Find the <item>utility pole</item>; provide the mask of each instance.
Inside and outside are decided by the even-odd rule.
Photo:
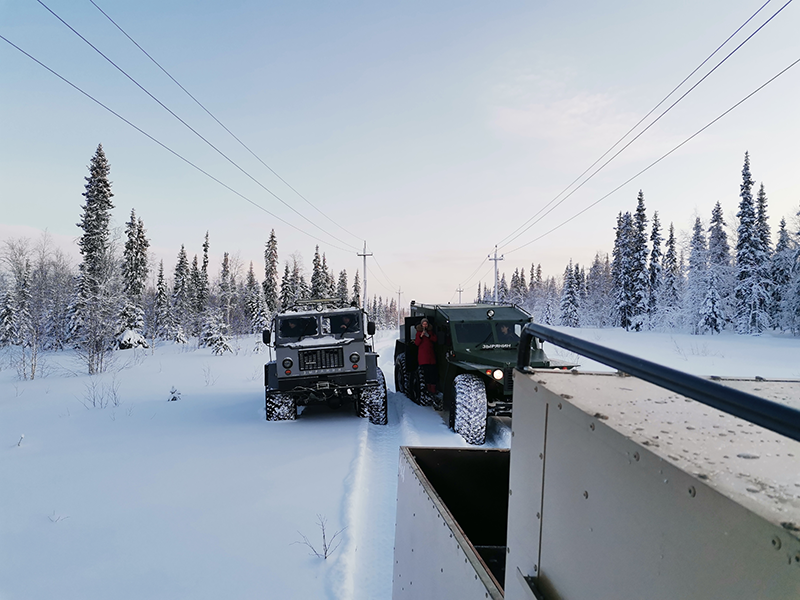
[[[367,267],[366,260],[368,256],[372,256],[372,253],[367,253],[366,241],[364,241],[364,248],[363,253],[359,253],[356,255],[363,257],[363,269],[362,273],[363,277],[363,295],[362,308],[366,311],[368,307],[367,284]]]
[[[489,260],[494,261],[494,299],[494,303],[497,304],[498,300],[498,289],[499,285],[498,272],[498,261],[501,261],[505,258],[502,254],[499,258],[497,255],[497,246],[495,246],[494,253],[494,257],[491,255],[488,256]]]
[[[402,293],[400,287],[397,292],[398,297],[397,304],[397,315],[398,331],[402,330],[401,319],[401,295]]]
[[[465,290],[463,290],[460,285],[459,287],[456,291],[458,292],[459,296],[458,304],[462,304],[462,292]]]

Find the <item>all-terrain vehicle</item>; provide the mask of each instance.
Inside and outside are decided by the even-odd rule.
[[[513,305],[472,304],[462,305],[425,305],[412,302],[395,349],[395,380],[396,390],[405,394],[416,403],[449,410],[449,426],[471,444],[484,444],[488,416],[510,416],[512,404],[512,370],[516,364],[520,330],[533,319],[525,310]],[[431,394],[417,361],[417,348],[414,342],[418,326],[423,318],[427,319],[436,335],[435,352],[439,381],[437,394]],[[533,338],[529,366],[544,368],[556,366],[545,354],[538,340]]]
[[[297,419],[297,406],[324,404],[336,409],[345,404],[352,404],[360,417],[369,417],[371,423],[387,425],[387,394],[384,376],[377,364],[377,356],[367,338],[375,333],[375,324],[367,320],[366,313],[357,307],[341,308],[327,308],[326,300],[300,302],[292,310],[275,314],[272,330],[263,330],[262,341],[269,346],[274,333],[275,360],[265,364],[266,418],[270,421]]]

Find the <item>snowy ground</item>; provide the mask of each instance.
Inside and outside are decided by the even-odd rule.
[[[268,423],[264,420],[262,372],[267,353],[254,353],[255,339],[239,340],[238,354],[216,357],[207,350],[165,344],[150,352],[120,352],[114,369],[91,381],[65,352],[48,357],[50,375],[32,382],[20,382],[4,358],[0,375],[0,599],[89,599],[348,598],[377,600],[390,598],[398,449],[402,445],[465,446],[436,413],[392,392],[393,332],[375,338],[389,386],[389,426],[374,426],[347,411],[307,410],[296,422]],[[569,330],[576,335],[697,374],[800,378],[800,339],[768,335],[758,337],[631,333],[616,330]],[[342,528],[341,545],[327,561],[314,557],[302,542],[302,534],[321,551],[317,514],[327,519],[328,536]],[[490,431],[488,446],[508,446],[508,429],[495,422]],[[177,402],[167,402],[173,386],[182,394]]]

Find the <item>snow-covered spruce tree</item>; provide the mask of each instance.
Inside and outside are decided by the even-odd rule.
[[[578,327],[580,323],[579,318],[579,283],[575,277],[575,271],[571,259],[565,270],[560,305],[560,325],[570,327]]]
[[[233,295],[233,285],[230,268],[230,258],[228,252],[223,252],[223,258],[218,285],[219,291],[218,293],[219,303],[222,313],[222,317],[227,327],[230,327],[231,321],[231,310]]]
[[[279,307],[278,268],[278,254],[277,241],[274,229],[272,229],[268,240],[266,244],[265,255],[265,278],[263,284],[264,296],[267,307],[270,314],[274,314]]]
[[[509,289],[506,278],[505,273],[503,273],[500,280],[498,288],[498,302],[503,303],[509,302]]]
[[[703,225],[699,217],[696,217],[691,242],[686,291],[684,299],[684,312],[691,329],[691,333],[696,335],[703,333],[700,327],[700,314],[709,286],[707,274],[707,248]]]
[[[269,322],[268,310],[264,299],[262,286],[257,282],[253,268],[253,265],[251,261],[245,285],[245,303],[246,313],[249,320],[250,328],[250,333],[259,333],[267,327]]]
[[[637,199],[637,208],[633,217],[633,226],[630,242],[630,287],[631,327],[635,332],[646,328],[649,290],[649,278],[647,266],[648,251],[647,246],[647,233],[646,229],[647,221],[643,193],[640,189]]]
[[[280,310],[284,311],[290,308],[294,302],[294,292],[292,288],[292,283],[290,269],[288,262],[286,262],[285,265],[283,277],[281,281],[279,301]]]
[[[186,343],[186,332],[191,330],[191,325],[193,318],[193,300],[191,291],[190,270],[184,245],[181,245],[174,273],[170,312],[170,321],[171,329],[168,336],[174,341],[180,343]]]
[[[632,255],[633,221],[630,212],[618,214],[612,262],[613,304],[616,313],[618,326],[628,330],[633,326],[633,282],[631,266],[632,262]]]
[[[352,293],[352,302],[355,302],[357,306],[361,307],[361,295],[362,291],[360,277],[357,269],[354,279]]]
[[[149,338],[161,340],[170,338],[170,333],[174,328],[171,321],[171,317],[169,293],[165,279],[163,261],[162,259],[159,264],[159,268],[154,299],[152,329],[149,333]]]
[[[738,217],[740,222],[737,232],[738,236],[736,248],[736,286],[735,290],[736,310],[735,318],[737,334],[759,334],[769,327],[768,305],[769,301],[768,276],[768,256],[763,244],[763,239],[752,196],[752,187],[754,183],[751,176],[749,156],[746,152],[742,174],[742,179]]]
[[[202,264],[199,275],[199,279],[194,287],[195,310],[196,314],[201,315],[204,313],[210,299],[210,283],[208,271],[209,259],[209,235],[206,231],[204,242],[202,246],[203,250],[203,257]]]
[[[323,269],[322,264],[322,260],[319,251],[319,246],[317,245],[315,249],[314,257],[312,261],[311,292],[311,297],[317,299],[326,297],[327,287],[327,275]]]
[[[673,223],[670,223],[669,232],[662,267],[662,278],[659,290],[659,305],[657,327],[666,329],[677,328],[681,323],[681,306],[683,285],[682,284],[683,274],[679,264]]]
[[[650,238],[651,244],[650,260],[648,274],[648,327],[653,329],[660,320],[658,314],[660,289],[662,278],[662,263],[661,246],[662,240],[660,224],[658,216],[658,212],[654,212],[652,227]]]
[[[144,314],[143,297],[147,276],[149,271],[147,251],[149,247],[149,242],[146,237],[146,232],[142,219],[136,219],[135,212],[132,208],[130,219],[126,224],[126,240],[123,251],[122,272],[122,284],[124,296],[124,302],[117,326],[117,338],[120,349],[128,349],[136,347],[148,347],[143,334],[144,324]]]
[[[795,260],[796,249],[786,228],[785,218],[781,220],[778,235],[778,240],[772,258],[770,266],[770,276],[772,283],[772,292],[770,316],[773,327],[783,330],[791,327],[790,311],[786,311],[788,307],[787,301],[791,296],[792,271]]]
[[[233,352],[230,343],[230,338],[227,333],[227,327],[221,312],[219,309],[208,309],[206,313],[203,323],[200,339],[200,345],[204,347],[209,347],[215,355],[221,355],[227,352]]]
[[[477,291],[474,302],[476,303],[480,303],[482,301],[481,282],[478,282],[477,287]]]
[[[588,274],[586,283],[587,293],[581,320],[584,325],[595,327],[604,327],[610,324],[608,308],[611,303],[611,283],[610,264],[607,255],[603,256],[597,252]]]
[[[771,230],[768,221],[768,216],[767,211],[768,201],[763,182],[761,183],[756,200],[756,216],[758,235],[763,251],[770,257],[772,250],[771,237]]]
[[[115,344],[115,327],[121,301],[121,291],[115,277],[116,264],[110,237],[110,212],[113,207],[111,185],[109,178],[110,168],[102,146],[98,146],[89,166],[89,176],[85,178],[83,214],[77,226],[84,231],[78,242],[82,259],[79,268],[79,279],[71,310],[71,338],[78,355],[86,364],[89,374],[101,373],[106,369]]]
[[[700,333],[708,332],[712,333],[720,333],[724,325],[724,321],[719,293],[717,288],[718,284],[717,275],[715,271],[709,270],[707,274],[707,291],[699,312],[700,319],[698,325],[698,329]]]
[[[347,274],[346,270],[342,270],[339,275],[335,296],[339,300],[340,306],[344,307],[349,304],[348,299],[348,281]]]
[[[325,298],[336,298],[336,280],[331,269],[328,268],[325,252],[322,255],[322,271],[325,277]]]
[[[734,305],[733,294],[735,277],[731,262],[730,248],[725,230],[726,224],[724,220],[722,208],[718,201],[713,209],[709,228],[708,247],[708,270],[714,273],[720,298],[720,309],[724,321],[729,321]]]
[[[203,318],[206,303],[201,301],[202,290],[203,286],[203,276],[199,265],[196,253],[193,257],[189,271],[189,291],[188,295],[191,307],[192,318],[191,323],[190,332],[193,336],[198,335],[202,328]]]

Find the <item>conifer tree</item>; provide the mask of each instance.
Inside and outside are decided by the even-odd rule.
[[[653,221],[650,239],[652,245],[651,250],[648,277],[649,296],[648,297],[648,323],[651,328],[659,321],[658,310],[659,306],[660,286],[662,280],[661,249],[662,238],[658,212],[654,212]]]
[[[738,236],[736,248],[736,266],[737,282],[735,290],[736,308],[736,331],[741,334],[757,334],[763,332],[769,325],[768,303],[769,299],[767,264],[767,256],[763,244],[763,228],[759,228],[759,220],[752,196],[753,181],[750,170],[749,156],[746,152],[742,174],[742,183],[740,187],[740,202],[737,216],[740,222],[737,232]]]
[[[263,283],[265,302],[270,313],[274,313],[279,308],[278,279],[278,256],[277,241],[274,229],[272,229],[266,246],[265,255],[265,278]]]
[[[326,297],[327,287],[327,272],[326,274],[323,268],[322,261],[319,251],[319,246],[317,245],[315,249],[314,257],[312,263],[311,289],[310,291],[311,297],[316,299]]]
[[[713,210],[709,229],[708,248],[708,270],[714,272],[720,297],[720,310],[724,322],[728,320],[728,315],[732,314],[734,306],[733,293],[735,282],[734,272],[731,263],[730,247],[728,242],[722,208],[718,201]]]
[[[232,280],[230,265],[230,258],[228,252],[223,252],[223,259],[220,273],[219,288],[219,296],[222,313],[222,318],[226,326],[230,327],[231,321],[231,309],[234,292],[234,283]]]
[[[199,272],[199,277],[195,287],[194,295],[195,301],[195,311],[197,315],[202,315],[206,309],[210,298],[210,284],[208,272],[209,258],[209,235],[207,230],[204,241],[202,246],[203,250],[203,254],[202,265]]]
[[[185,342],[185,332],[191,329],[191,324],[193,313],[189,263],[184,245],[182,244],[178,256],[173,279],[173,288],[171,302],[171,324],[173,328],[169,336],[175,341],[181,343]]]
[[[264,299],[262,286],[257,282],[253,268],[253,264],[251,261],[245,284],[245,310],[248,321],[250,333],[257,333],[265,329],[269,322],[268,310]]]
[[[708,270],[708,280],[707,291],[701,307],[699,313],[700,318],[698,327],[700,332],[720,333],[724,324],[723,316],[721,308],[720,296],[718,290],[717,273],[712,270]]]
[[[156,339],[166,339],[170,334],[172,328],[170,309],[169,295],[164,275],[163,259],[159,264],[159,270],[157,278],[155,299],[154,300],[154,329],[150,336]]]
[[[770,266],[770,278],[772,282],[772,296],[770,304],[770,315],[772,326],[776,328],[785,329],[790,328],[791,321],[788,300],[792,297],[791,290],[792,274],[796,252],[786,227],[785,217],[780,223],[777,242]]]
[[[128,300],[134,304],[141,305],[141,297],[144,291],[148,272],[148,257],[147,252],[150,244],[146,237],[146,233],[142,219],[136,219],[135,210],[131,209],[130,221],[126,222],[126,240],[123,253],[123,265],[122,270],[123,290]]]
[[[564,273],[564,280],[560,304],[560,323],[562,326],[575,327],[579,327],[579,283],[575,277],[575,271],[571,259]]]
[[[630,212],[623,213],[620,212],[617,219],[615,242],[613,251],[612,270],[613,295],[614,299],[613,307],[615,311],[618,325],[627,330],[633,326],[633,280],[631,276],[633,224]]]
[[[700,313],[708,290],[707,263],[707,246],[703,228],[700,218],[696,217],[691,244],[685,303],[685,314],[693,335],[702,333],[700,325],[701,318]]]
[[[336,287],[335,297],[339,299],[341,306],[345,306],[349,303],[348,300],[348,281],[347,274],[346,270],[342,270],[339,275],[337,289]]]
[[[288,262],[286,262],[283,277],[281,281],[279,302],[281,311],[284,311],[290,308],[294,302],[294,291],[292,285],[292,280]]]
[[[662,265],[662,279],[659,291],[659,313],[658,326],[668,328],[678,327],[680,323],[680,307],[682,295],[682,270],[679,263],[674,230],[674,224],[670,223],[668,238],[666,244],[666,249]]]
[[[356,305],[360,307],[362,303],[361,298],[362,289],[360,280],[359,271],[357,270],[354,278],[353,287],[353,293],[352,300]]]
[[[110,167],[102,147],[99,144],[89,166],[90,172],[85,184],[83,214],[78,226],[84,231],[78,243],[82,259],[78,269],[80,273],[76,296],[71,307],[71,332],[77,353],[87,365],[89,374],[101,373],[106,369],[108,358],[114,347],[114,336],[120,301],[118,288],[114,281],[115,268],[109,230],[113,195],[109,178]]]
[[[637,208],[634,214],[630,242],[630,264],[629,268],[630,286],[630,295],[631,327],[636,331],[640,331],[645,325],[648,306],[648,296],[649,278],[647,268],[647,238],[646,227],[647,221],[645,209],[643,192],[640,190],[637,200]]]

